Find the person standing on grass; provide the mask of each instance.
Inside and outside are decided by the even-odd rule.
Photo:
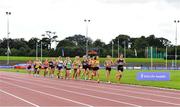
[[[43,61],[44,71],[44,77],[46,77],[48,73],[48,68],[49,64],[48,59],[45,59],[44,63]]]
[[[65,74],[65,79],[69,79],[71,71],[72,66],[72,62],[70,58],[71,57],[67,57],[64,63],[66,71]]]
[[[33,64],[31,60],[29,60],[26,65],[28,66],[26,68],[28,73],[30,75],[32,70],[32,66]]]
[[[87,79],[87,75],[89,75],[88,62],[88,60],[86,56],[83,56],[82,67],[82,72],[83,70],[82,78],[84,76],[85,81]],[[89,76],[88,77],[89,79]]]
[[[93,69],[91,77],[92,80],[94,76],[97,76],[97,82],[99,83],[100,82],[99,77],[99,66],[100,62],[99,61],[99,57],[97,56],[95,56],[92,62],[92,67],[93,67],[92,71]]]
[[[63,61],[61,56],[60,55],[57,61],[56,60],[58,72],[57,75],[58,78],[63,79],[62,71],[63,67]]]
[[[123,68],[125,64],[126,63],[124,57],[123,59],[123,54],[122,54],[118,57],[120,58],[117,58],[116,62],[117,66],[117,70],[116,79],[120,81],[121,77],[122,79],[122,74],[124,69]]]
[[[106,68],[106,78],[109,84],[110,82],[111,84],[110,77],[111,67],[113,64],[113,62],[110,55],[107,56],[107,60],[106,60],[104,65]]]
[[[56,64],[54,60],[54,58],[50,58],[52,59],[49,61],[49,66],[50,70],[49,77],[52,78],[54,77],[55,65]]]

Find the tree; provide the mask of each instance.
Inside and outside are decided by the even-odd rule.
[[[27,44],[28,44],[29,48],[34,49],[36,49],[36,43],[38,43],[39,39],[35,37],[34,39],[34,37],[30,39]]]
[[[69,47],[67,48],[72,47],[76,47],[76,44],[69,40],[65,39],[60,41],[59,42],[57,46],[57,48],[62,48]]]
[[[105,56],[104,53],[105,51],[103,50],[107,50],[105,48],[106,44],[99,39],[98,39],[94,41],[92,45],[95,50],[97,50],[97,51],[100,57],[101,56]]]
[[[127,48],[130,41],[130,36],[122,34],[121,34],[114,39],[113,40],[115,48],[119,47],[118,46],[118,42],[119,40],[119,45],[122,47],[124,47],[124,43]],[[110,43],[111,45],[112,40]]]
[[[158,46],[162,48],[162,47],[171,46],[170,42],[171,43],[168,39],[167,39],[160,37],[162,38],[157,38],[157,39],[159,42]]]
[[[46,31],[46,33],[41,35],[45,38],[42,38],[47,41],[47,45],[48,43],[50,50],[52,47],[51,46],[52,42],[57,42],[57,40],[55,40],[59,37],[56,35],[56,32]]]
[[[76,35],[69,37],[65,38],[65,40],[69,40],[70,41],[78,46],[82,47],[83,48],[84,47],[85,49],[86,45],[86,41],[88,41],[88,46],[92,46],[92,39],[90,38],[86,38],[85,36],[78,34],[80,35]]]
[[[141,36],[140,38],[136,38],[134,42],[133,41],[133,45],[134,49],[145,49],[149,44],[145,37],[146,36]]]

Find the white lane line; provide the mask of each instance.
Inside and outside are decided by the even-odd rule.
[[[152,93],[146,92],[142,92],[139,90],[135,88],[133,88],[139,91],[139,92],[131,90],[129,92],[128,89],[122,89],[120,86],[118,89],[114,88],[107,87],[103,86],[102,87],[97,85],[93,85],[83,84],[77,84],[80,86],[86,86],[91,87],[104,89],[104,88],[112,90],[121,91],[127,92],[130,93],[140,94],[145,95],[143,94],[150,95],[161,97],[169,98],[178,99],[179,101],[180,98],[170,96],[157,94],[153,94],[153,91],[149,91]],[[76,85],[74,84],[72,83],[74,82],[70,82],[68,81],[69,82],[64,81],[59,81],[65,83],[65,84]],[[55,79],[54,81],[56,81]]]
[[[119,87],[118,89],[114,88],[106,87],[104,86],[100,87],[96,85],[81,84],[73,82],[67,81],[69,82],[63,81],[59,81],[60,82],[64,82],[62,83],[73,85],[78,84],[80,86],[87,86],[91,87],[104,89],[104,88],[112,90],[121,91],[131,93],[144,95],[144,94],[148,95],[152,96],[150,95],[161,97],[169,98],[178,99],[179,101],[180,98],[169,96],[164,95],[160,94],[162,95],[158,94],[153,94],[153,91],[149,91],[152,93],[146,92],[141,92],[139,89],[139,92],[131,90],[129,92],[127,89],[123,89]],[[54,80],[51,81],[54,81],[59,82],[55,80]],[[162,91],[158,91],[159,93]],[[50,78],[49,80],[51,80]],[[135,87],[134,89],[136,89]]]
[[[35,104],[24,99],[15,95],[5,91],[1,89],[0,88],[0,92],[2,92],[6,94],[16,98],[27,103],[36,107],[41,107],[39,105]]]
[[[112,85],[110,86],[115,87],[111,89],[117,88],[120,89],[124,88],[125,90],[128,89],[134,90],[135,89],[139,89],[137,90],[142,91],[140,90],[148,92],[154,93],[152,92],[164,93],[178,95],[176,94],[180,95],[180,91],[178,90],[175,91],[174,89],[174,92],[166,92],[171,90],[169,89],[170,90],[166,89],[168,90],[161,89],[164,91],[159,90],[155,89],[157,90],[145,89],[141,89],[141,87],[147,88],[151,88],[147,86],[148,87],[142,86],[138,86],[140,85],[135,86],[134,84],[134,87],[128,87],[128,85],[122,84],[120,84],[120,86],[116,85]],[[106,87],[108,85],[106,84],[99,84],[103,87]],[[75,83],[78,85],[82,85],[83,84]],[[86,84],[86,83],[82,83],[85,84],[86,86],[90,86]],[[73,82],[69,82],[72,83],[73,85]],[[82,81],[85,82],[87,81]],[[95,84],[94,86],[96,86]],[[154,86],[153,88],[155,88]]]
[[[140,87],[145,88],[149,88],[147,89],[137,89],[140,90],[151,92],[153,93],[154,92],[164,93],[173,94],[178,95],[176,94],[180,95],[180,93],[176,93],[179,92],[180,92],[179,90],[173,89],[159,88],[158,87],[146,86],[135,85],[127,84],[121,84],[121,86],[115,86],[117,84],[118,85],[117,83],[113,83],[111,84],[116,84],[114,85],[113,85],[114,87],[123,88],[121,87],[126,88],[134,90],[132,89],[142,88]],[[150,88],[154,89],[158,89],[165,90],[163,92],[159,90],[153,90],[153,92]],[[18,74],[20,73],[14,73],[12,71],[11,74],[18,75],[20,75]],[[27,76],[25,73],[24,74],[19,74],[22,76],[25,77],[23,76]],[[82,82],[86,82],[87,81],[81,80]],[[166,92],[168,91],[175,91],[173,92]],[[7,72],[3,72],[3,73],[7,74]],[[83,84],[79,84],[77,83],[75,84],[81,85]],[[107,84],[101,84],[103,86]],[[8,74],[9,73],[11,72],[8,72]],[[127,87],[124,87],[125,86]],[[132,87],[129,87],[130,86]]]
[[[60,99],[61,99],[72,102],[78,104],[85,106],[92,107],[94,106],[90,105],[76,101],[69,99],[58,96],[50,94],[40,91],[29,88],[18,85],[12,84],[3,80],[0,80],[0,82],[8,84],[12,86],[18,87],[21,88],[32,91],[38,93],[42,94],[53,97]]]
[[[144,100],[149,100],[150,101],[162,103],[167,104],[178,106],[180,106],[180,104],[173,103],[165,101],[159,100],[152,100],[154,99],[140,97],[134,96],[130,95],[132,96],[128,95],[122,94],[105,91],[102,91],[101,89],[101,91],[90,89],[80,87],[74,86],[70,85],[72,86],[70,86],[66,84],[66,85],[54,83],[50,83],[50,81],[48,84],[56,85],[69,87],[73,88],[82,89],[90,91],[98,92],[106,94],[117,95],[128,97],[133,98]],[[57,88],[48,86],[47,85],[43,85],[39,84],[42,86],[49,88],[51,88],[59,90],[68,91],[66,90]],[[21,81],[20,82],[23,80],[29,80],[30,81],[30,79],[22,79],[21,77],[21,80],[14,79],[10,78],[7,79],[9,79],[17,81]],[[44,83],[46,83],[44,82],[40,81],[42,82],[39,81],[37,82]],[[38,81],[36,80],[31,80],[34,81]],[[31,84],[33,83],[29,82],[26,83],[31,83]],[[47,81],[45,82],[47,83]],[[80,92],[79,94],[81,94]]]
[[[180,92],[180,90],[174,89],[163,88],[159,87],[147,86],[138,85],[128,84],[120,84],[123,86],[128,86],[130,88],[135,88],[133,87],[138,88],[146,88],[151,90],[152,89],[156,89],[158,91],[157,89],[167,91],[174,91],[172,92],[167,92],[168,93],[178,94],[174,92]],[[112,83],[115,85],[116,85],[118,84]],[[117,86],[117,87],[118,87],[119,86]],[[166,93],[166,92],[165,92],[165,93]]]
[[[180,93],[176,93],[179,92],[180,92],[179,90],[171,89],[162,88],[147,86],[134,85],[122,84],[121,84],[121,86],[117,86],[113,85],[113,87],[117,87],[122,89],[122,87],[126,89],[124,90],[129,89],[133,89],[131,90],[139,88],[143,87],[141,88],[147,88],[149,89],[139,89],[137,90],[141,91],[139,90],[146,91],[153,93],[153,92],[164,93],[178,95],[176,94],[180,95]],[[159,90],[153,90],[153,91],[149,88],[155,89],[160,89],[165,90],[163,92]],[[106,86],[103,86],[107,84],[101,84],[104,88]],[[23,75],[23,77],[27,75],[23,74],[21,74],[22,77]],[[20,74],[14,73],[12,74],[17,75],[18,75]],[[75,83],[78,85],[82,85],[83,84]],[[173,92],[166,92],[168,91],[175,91]],[[80,81],[87,82],[83,80],[82,80]],[[117,83],[113,83],[113,84],[117,84],[118,85]],[[131,86],[133,87],[128,87]],[[51,78],[50,80],[52,80]],[[54,81],[56,81],[55,79]],[[156,95],[155,93],[154,95]],[[6,73],[7,75],[7,72]]]
[[[22,83],[26,83],[40,86],[49,88],[54,89],[61,91],[63,91],[76,94],[86,96],[95,98],[100,99],[106,100],[109,101],[118,103],[123,104],[125,104],[131,106],[142,107],[139,105],[134,104],[121,101],[115,100],[114,100],[107,98],[96,96],[88,94],[81,93],[73,91],[62,89],[57,88],[46,85],[38,84],[30,82],[25,81],[27,82],[25,82],[21,80],[14,79],[10,78],[7,79],[11,80],[18,81]],[[26,80],[25,78],[24,80]]]

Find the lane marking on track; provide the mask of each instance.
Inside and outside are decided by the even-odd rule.
[[[93,86],[94,85],[83,84],[79,84],[77,85],[83,86],[87,86],[91,87],[104,89],[104,88],[112,90],[122,91],[130,93],[141,94],[142,95],[146,94],[147,95],[151,95],[161,97],[169,98],[178,99],[179,101],[180,98],[169,96],[157,94],[153,94],[153,91],[149,91],[152,93],[144,92],[130,91],[120,88],[118,89],[108,87],[102,86],[104,87],[100,87],[95,85]],[[75,84],[73,83],[78,84],[74,82],[70,82],[68,81],[69,82],[64,81],[59,81],[60,82],[62,82],[66,84],[74,85]],[[58,82],[57,80],[51,80],[54,81]],[[17,78],[16,76],[15,78]],[[134,89],[136,89],[135,87]]]
[[[139,85],[127,84],[123,84],[112,83],[113,85],[113,86],[122,88],[120,87],[125,86],[126,86],[126,88],[134,89],[137,88],[148,88],[146,89],[141,89],[139,90],[144,90],[152,92],[159,92],[164,93],[175,94],[175,95],[179,94],[180,95],[179,93],[175,93],[178,92],[180,92],[180,90],[173,89],[163,88],[156,87],[150,86],[143,86]],[[8,72],[2,72],[0,73],[9,74],[10,73],[15,75],[19,75],[28,76],[27,73],[22,73]],[[159,90],[151,91],[151,89],[158,89],[165,90],[163,92]],[[90,83],[88,80],[84,81],[86,80],[81,80],[79,81],[85,82],[89,82]],[[104,81],[103,84],[100,85],[107,85]],[[175,91],[173,92],[164,92],[166,91]],[[92,79],[91,81],[93,81]],[[119,85],[121,86],[118,86]]]
[[[114,84],[112,86],[120,88],[122,88],[122,87],[127,89],[131,89],[134,90],[132,89],[142,88],[140,87],[145,88],[149,88],[147,89],[139,89],[139,90],[151,92],[153,93],[154,92],[158,92],[162,93],[173,94],[178,95],[176,94],[180,95],[180,93],[176,93],[179,92],[180,92],[180,90],[172,89],[161,88],[149,86],[143,86],[137,85],[125,84],[121,84],[119,85],[121,86],[117,86],[120,84],[115,83],[111,83]],[[156,90],[152,91],[151,88],[154,89],[158,89],[165,90],[163,92],[159,90]],[[10,74],[18,75],[20,74],[18,73],[11,72],[12,73]],[[19,75],[25,76],[27,76],[26,73],[23,73]],[[87,80],[88,81],[81,80],[79,81],[84,82],[88,82],[91,83]],[[101,86],[108,85],[104,83],[100,85],[103,85]],[[2,73],[6,74],[10,73],[10,72],[6,73],[8,72],[4,72]],[[46,79],[53,80],[53,79],[46,78]],[[168,91],[175,91],[173,92],[166,92]],[[80,85],[82,84],[77,84]],[[54,81],[56,81],[55,79]],[[154,95],[156,95],[155,93]],[[127,87],[124,87],[125,86]]]
[[[9,80],[13,80],[18,81],[22,83],[26,83],[40,86],[49,88],[63,91],[76,94],[86,96],[95,98],[100,99],[106,100],[109,101],[118,103],[123,104],[125,104],[131,106],[142,107],[139,105],[134,104],[121,101],[115,100],[114,100],[107,98],[97,96],[86,94],[73,91],[62,89],[58,89],[60,88],[53,87],[46,85],[38,84],[30,82],[25,82],[21,80],[13,79],[8,78]]]
[[[122,91],[131,93],[140,94],[144,95],[144,94],[156,96],[168,98],[179,99],[180,99],[180,98],[169,96],[157,94],[153,94],[154,91],[147,90],[148,91],[150,91],[148,92],[139,92],[131,90],[130,91],[126,90],[129,88],[125,87],[122,87],[124,88],[128,88],[126,89],[121,89],[123,88],[121,87],[117,88],[119,89],[107,87],[103,86],[101,87],[97,85],[89,85],[84,83],[84,84],[77,84],[80,86],[87,86],[91,87],[104,89],[104,88],[112,90]],[[66,84],[74,85],[74,83],[76,84],[78,83],[73,82],[75,83],[71,82],[67,81],[69,82],[64,81],[60,81],[58,82],[62,82]],[[137,90],[139,91],[144,89],[140,89],[140,90],[136,88],[132,88]],[[162,93],[161,92],[161,91],[155,91],[156,92]],[[57,82],[59,81],[53,80],[51,81],[55,81]],[[148,93],[150,92],[151,92],[152,93]],[[177,92],[176,95],[178,94]],[[170,94],[169,92],[168,94]]]
[[[27,103],[36,107],[41,107],[39,105],[35,104],[24,99],[15,95],[5,91],[1,89],[0,88],[0,92],[2,92],[6,94],[16,98]]]
[[[42,94],[53,97],[60,99],[61,99],[72,102],[78,104],[85,106],[92,107],[94,106],[90,105],[76,101],[69,99],[58,96],[50,94],[40,91],[29,88],[23,86],[12,84],[3,80],[0,80],[0,82],[8,84],[12,86],[13,86],[21,88],[32,91],[38,93]]]
[[[107,94],[108,92],[108,94],[117,95],[128,97],[139,99],[143,100],[147,100],[151,101],[156,102],[167,104],[169,104],[173,105],[180,106],[180,104],[173,103],[165,101],[159,100],[155,100],[147,98],[139,97],[135,96],[131,96],[122,94],[117,93],[119,94],[105,91],[99,91],[91,89],[84,88],[80,87],[81,88],[74,86],[69,86],[66,84],[67,85],[53,83],[49,83],[49,84],[63,86],[70,87],[74,88],[87,90],[90,91],[98,92]],[[16,77],[16,79],[8,78],[8,79],[22,82],[22,80],[26,80],[28,80],[31,81],[31,82],[27,82],[27,81],[26,82],[26,83],[33,84],[32,81],[36,81],[40,82],[41,83],[46,83],[44,82],[41,81],[41,82],[37,80],[24,79],[20,78],[19,78],[18,81]],[[51,88],[59,90],[67,91],[68,90],[60,89],[55,87],[51,87],[48,85],[37,84],[35,85],[39,85],[49,88]],[[81,94],[83,93],[79,93],[77,94]],[[20,79],[21,79],[20,81],[19,79]],[[47,84],[47,81],[46,82]]]
[[[110,90],[116,90],[116,91],[124,91],[124,92],[128,92],[129,93],[141,94],[143,95],[146,94],[146,95],[153,95],[153,96],[158,96],[158,97],[173,98],[173,99],[180,99],[180,98],[177,98],[177,97],[167,96],[167,95],[153,94],[153,91],[151,91],[151,93],[148,93],[148,92],[142,92],[139,90],[137,89],[136,90],[140,91],[140,92],[137,92],[137,91],[132,91],[132,90],[129,91],[128,89],[123,89],[119,87],[117,90],[116,88],[105,87],[103,86],[103,87],[100,87],[95,85],[93,86],[93,85],[88,85],[88,84],[79,84],[80,86],[89,86],[89,87],[94,87],[94,88],[101,88],[102,90],[103,88],[110,89]],[[70,83],[72,85],[73,83]],[[65,83],[65,81],[63,81]],[[68,84],[69,82],[67,83]],[[135,89],[135,88],[134,89]]]
[[[111,85],[112,87],[119,88],[114,90],[116,90],[120,89],[125,88],[124,90],[129,89],[133,89],[131,90],[136,89],[138,89],[140,92],[140,90],[153,93],[154,92],[164,93],[178,95],[176,94],[180,95],[180,91],[178,90],[175,91],[177,92],[167,92],[167,91],[171,91],[169,90],[168,89],[165,93],[165,91],[162,92],[161,90],[153,90],[153,91],[150,89],[142,89],[141,90],[141,86],[137,86],[136,88],[136,86],[132,87],[128,87],[128,85],[122,84],[118,85],[120,86],[116,85]],[[85,81],[79,80],[85,83],[84,84],[83,85],[90,86],[92,85],[90,85],[86,84],[85,82],[87,81]],[[101,84],[102,87],[106,87],[104,86],[108,84]],[[73,82],[71,81],[67,83],[72,83],[73,85]],[[78,85],[82,85],[82,84],[76,83]],[[97,85],[95,85],[92,87],[97,87]],[[111,88],[109,87],[107,88],[113,89],[115,88]],[[142,86],[142,87],[147,88],[149,87],[146,87]],[[66,81],[61,81],[64,82]],[[165,89],[161,89],[163,90]]]

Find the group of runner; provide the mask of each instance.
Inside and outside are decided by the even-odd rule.
[[[64,79],[70,79],[70,78],[74,79],[78,79],[83,78],[86,80],[91,80],[95,77],[97,77],[97,81],[99,84],[100,80],[99,78],[100,76],[99,72],[100,66],[99,56],[89,57],[83,56],[82,62],[80,56],[76,56],[73,62],[70,57],[66,57],[64,61],[62,58],[63,57],[58,57],[58,59],[53,58],[49,59],[51,60],[45,59],[44,63],[39,60],[35,60],[33,63],[31,60],[27,62],[27,70],[30,75],[32,71],[34,71],[33,74],[34,77],[38,77],[40,75],[40,71],[44,70],[43,75],[44,77],[48,77],[52,78],[54,77],[54,73],[56,69],[58,70],[57,75],[56,73],[57,78]],[[104,64],[106,71],[106,78],[108,83],[111,83],[110,79],[110,75],[112,67],[113,66],[117,66],[117,71],[116,76],[115,76],[117,80],[120,80],[122,76],[123,68],[125,64],[125,61],[122,54],[113,62],[113,61],[110,55],[108,55],[106,60],[105,60]],[[65,70],[65,75],[63,75],[63,71]]]

